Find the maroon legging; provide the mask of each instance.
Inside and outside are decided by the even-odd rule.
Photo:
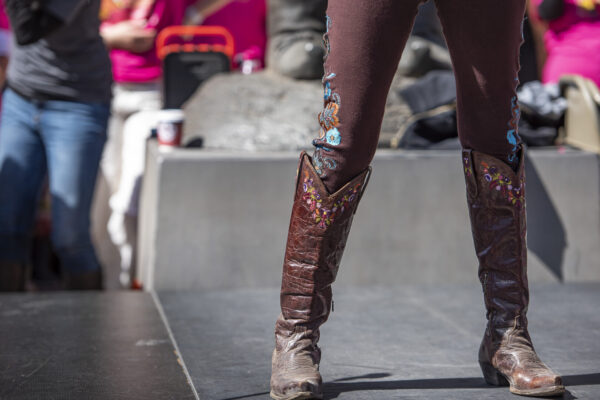
[[[376,149],[388,91],[406,41],[410,33],[421,0],[328,0],[328,32],[324,35],[328,53],[323,81],[325,90],[324,109],[319,116],[321,131],[314,143],[316,148],[313,158],[313,163],[330,191],[335,191],[363,170],[370,164]],[[462,146],[498,157],[513,166],[516,162],[516,150],[520,141],[516,127],[519,116],[516,94],[519,65],[519,49],[522,42],[522,25],[526,0],[435,0],[452,59],[457,83],[458,130]]]

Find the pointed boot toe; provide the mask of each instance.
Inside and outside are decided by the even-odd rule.
[[[322,382],[320,378],[300,379],[286,382],[285,386],[279,387],[276,385],[272,385],[270,396],[276,400],[289,400],[312,399],[323,399],[322,388]]]
[[[515,381],[510,387],[510,391],[515,394],[525,396],[542,397],[546,397],[562,395],[565,391],[565,388],[561,376],[553,373],[553,372],[549,370],[533,376],[525,371],[523,373],[517,374]]]

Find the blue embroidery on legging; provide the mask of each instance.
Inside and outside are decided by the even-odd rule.
[[[518,125],[520,117],[520,110],[517,96],[513,96],[511,100],[511,111],[512,117],[508,124],[509,128],[507,132],[507,140],[512,146],[511,152],[508,156],[508,160],[512,165],[518,164],[518,155],[519,144],[521,143],[521,139],[518,133]],[[518,78],[515,78],[516,83],[518,86]]]
[[[338,164],[326,153],[330,153],[334,150],[324,145],[335,146],[340,144],[342,140],[338,127],[340,123],[338,115],[341,104],[341,98],[338,93],[335,93],[332,88],[332,81],[337,75],[332,72],[326,72],[322,80],[324,91],[324,108],[318,117],[320,127],[319,137],[312,142],[316,148],[313,157],[313,164],[317,172],[322,178],[326,176],[325,170],[332,170],[336,168]],[[327,29],[323,37],[326,53],[324,59],[325,61],[329,55],[330,49],[329,32],[331,24],[331,19],[327,15],[326,22]]]
[[[512,146],[511,152],[507,157],[509,162],[515,166],[519,163],[518,154],[519,144],[521,143],[521,139],[518,133],[518,127],[520,116],[520,110],[517,96],[513,96],[511,99],[511,111],[512,117],[508,124],[509,128],[507,132],[507,140]],[[520,33],[521,35],[521,45],[524,41],[524,19],[521,23]],[[519,80],[518,76],[514,78],[515,84],[515,93],[519,84]]]
[[[327,153],[332,151],[328,148],[320,144],[316,143],[314,139],[313,144],[316,148],[313,157],[313,165],[316,171],[320,176],[324,176],[324,169],[334,170],[337,166],[337,163],[331,158],[322,153]]]

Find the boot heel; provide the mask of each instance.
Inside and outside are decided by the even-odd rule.
[[[508,380],[495,368],[489,363],[483,362],[479,362],[480,366],[483,373],[484,379],[488,384],[496,386],[508,386],[509,384]]]

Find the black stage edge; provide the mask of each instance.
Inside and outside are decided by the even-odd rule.
[[[0,400],[53,399],[100,399],[104,400],[137,399],[195,399],[194,394],[179,363],[167,330],[156,308],[151,295],[147,293],[118,291],[102,293],[60,293],[0,295]]]
[[[325,399],[361,400],[414,399],[522,399],[509,393],[506,387],[490,387],[483,382],[477,361],[477,351],[486,324],[480,286],[451,285],[430,287],[360,288],[334,289],[335,311],[322,331],[323,358],[321,368],[325,383]],[[200,399],[220,400],[255,399],[268,399],[271,354],[273,343],[273,326],[278,313],[278,290],[239,290],[201,293],[159,293],[159,297]],[[537,350],[542,359],[564,376],[568,391],[563,399],[600,399],[600,284],[535,285],[531,291],[532,300],[529,313],[530,329]]]

